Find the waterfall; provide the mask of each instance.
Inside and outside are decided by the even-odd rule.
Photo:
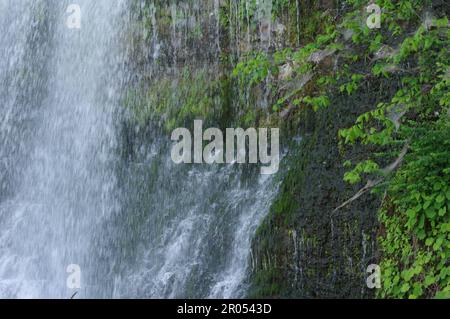
[[[245,297],[252,236],[266,214],[278,190],[274,177],[262,177],[257,167],[230,165],[175,165],[170,158],[170,140],[150,128],[134,127],[123,104],[124,91],[134,78],[141,79],[151,73],[153,84],[170,74],[177,80],[183,75],[174,71],[177,58],[191,49],[181,37],[197,18],[183,16],[171,24],[167,40],[157,32],[155,16],[155,5],[151,6],[152,46],[145,48],[147,63],[144,68],[145,76],[134,74],[129,67],[130,53],[123,41],[133,24],[129,1],[96,0],[56,1],[42,0],[0,0],[0,192],[0,298],[69,298],[76,291],[79,298],[218,298]],[[216,67],[220,54],[218,18],[210,26],[215,37],[204,51],[212,61],[210,67]],[[81,28],[68,28],[66,7],[75,2],[81,9]],[[68,287],[68,265],[79,265],[81,272],[81,288]],[[164,53],[164,40],[176,48],[169,61],[175,61],[161,72],[158,61]],[[178,9],[174,3],[169,11],[173,16],[202,11],[199,5],[181,4]],[[219,14],[219,1],[212,3],[212,14]],[[132,155],[125,156],[124,148],[132,149]],[[126,135],[140,136],[127,142]]]
[[[67,1],[2,0],[1,37],[2,57],[6,58],[1,65],[1,79],[2,93],[0,122],[1,126],[0,137],[4,169],[0,175],[2,183],[8,189],[0,204],[0,296],[5,297],[70,297],[66,284],[67,267],[72,264],[79,265],[86,279],[96,272],[95,243],[92,237],[102,220],[118,208],[113,196],[116,182],[112,170],[116,140],[113,119],[117,103],[116,92],[120,78],[115,64],[118,56],[115,38],[123,5],[119,2],[86,0],[77,2],[81,9],[81,29],[70,29],[66,23],[68,16],[65,12],[71,2]]]
[[[139,225],[119,229],[120,237],[129,243],[139,242],[139,246],[133,245],[132,257],[128,256],[122,264],[126,266],[115,279],[114,297],[135,297],[182,298],[188,297],[203,298],[221,298],[244,297],[246,290],[245,280],[247,270],[252,235],[267,212],[276,190],[276,184],[268,177],[261,177],[256,174],[252,177],[245,178],[242,171],[231,165],[220,167],[202,168],[177,166],[165,160],[168,156],[162,144],[149,146],[153,151],[143,151],[139,163],[129,164],[126,171],[128,188],[144,187],[143,191],[130,193],[127,206],[128,210],[124,224]],[[153,173],[148,171],[148,167],[155,168]]]

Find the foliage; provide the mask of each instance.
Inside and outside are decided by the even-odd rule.
[[[247,54],[243,61],[239,62],[236,66],[233,72],[233,76],[239,78],[240,84],[242,86],[246,85],[253,86],[262,83],[266,78],[269,74],[269,71],[276,72],[276,70],[269,61],[267,55],[263,53],[259,52],[252,52]]]
[[[418,131],[405,164],[397,173],[391,181],[388,188],[388,196],[380,213],[380,219],[385,227],[385,235],[380,238],[381,248],[384,254],[381,265],[383,278],[382,297],[409,298],[429,297],[450,298],[450,275],[448,261],[450,257],[450,222],[449,218],[450,202],[450,160],[448,152],[450,148],[450,122],[441,120],[431,125],[427,125]]]
[[[448,55],[449,39],[448,21],[446,17],[432,20],[431,27],[416,23],[422,5],[421,1],[378,1],[385,11],[387,29],[383,31],[393,37],[403,33],[398,26],[401,21],[406,21],[411,28],[416,28],[412,35],[404,36],[398,48],[379,60],[371,69],[371,77],[387,77],[392,81],[399,81],[400,88],[390,101],[380,101],[373,110],[359,116],[354,126],[341,130],[339,134],[343,145],[361,144],[378,146],[385,150],[381,157],[382,162],[396,157],[402,147],[409,145],[407,154],[400,169],[385,177],[385,182],[380,188],[386,191],[379,217],[383,230],[380,237],[381,262],[383,285],[380,296],[400,298],[442,297],[449,298],[450,284],[449,268],[450,242],[449,216],[450,200],[450,167],[449,84],[449,59]],[[369,153],[370,158],[357,163],[353,170],[346,173],[344,179],[352,184],[362,181],[362,175],[380,175],[379,153]],[[347,26],[354,27],[353,42],[359,45],[369,54],[381,48],[383,36],[370,37],[370,31],[347,22]],[[340,90],[349,94],[357,90],[356,81],[362,78],[353,74],[350,82],[342,85]],[[392,14],[387,18],[387,11]]]

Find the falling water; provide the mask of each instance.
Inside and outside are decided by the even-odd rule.
[[[66,286],[66,268],[73,263],[79,265],[87,277],[96,269],[92,236],[104,218],[117,208],[113,196],[116,181],[111,171],[116,137],[113,128],[113,116],[116,106],[116,77],[121,75],[114,74],[116,54],[114,38],[118,28],[116,24],[123,6],[118,2],[104,1],[77,1],[83,9],[81,29],[69,29],[66,24],[68,1],[32,1],[2,0],[1,43],[2,56],[6,57],[1,66],[1,77],[2,93],[0,121],[1,125],[0,137],[3,161],[7,163],[1,174],[2,182],[8,189],[0,204],[0,296],[5,297],[67,297],[70,292]],[[45,69],[34,66],[45,63]]]
[[[143,191],[130,193],[128,197],[128,210],[124,224],[136,226],[118,229],[121,239],[130,243],[139,242],[139,246],[133,245],[131,256],[122,258],[129,261],[121,264],[126,267],[115,280],[114,297],[140,297],[177,298],[191,297],[200,298],[225,298],[245,296],[245,280],[252,236],[268,210],[269,205],[275,193],[276,187],[269,177],[261,177],[256,174],[252,177],[245,178],[241,170],[232,165],[221,167],[202,168],[177,166],[164,160],[168,155],[165,150],[160,148],[165,143],[157,144],[153,143],[148,152],[145,147],[137,163],[129,164],[126,170],[128,188],[144,187]],[[147,171],[149,166],[156,170],[152,173]]]
[[[82,9],[81,29],[70,29],[66,24],[66,9],[72,1],[26,0],[0,0],[0,179],[0,297],[12,298],[45,297],[68,298],[76,291],[79,297],[121,298],[192,297],[245,297],[252,236],[267,212],[278,187],[272,177],[260,177],[258,167],[241,167],[234,165],[208,166],[177,166],[170,160],[170,140],[147,129],[147,135],[130,145],[123,144],[125,134],[121,126],[128,121],[122,103],[123,91],[133,76],[127,69],[126,45],[121,42],[130,25],[129,2],[105,0],[76,0]],[[153,31],[146,69],[158,81],[157,63],[162,49],[160,36],[157,31],[153,6],[152,17]],[[187,48],[182,29],[175,20],[168,39],[179,52],[172,53],[175,61]],[[73,263],[81,268],[81,289],[67,287],[67,267]],[[219,59],[220,52],[218,20],[214,20],[212,27],[216,38],[208,45],[214,59]],[[197,4],[193,9],[186,5],[172,6],[170,13],[174,16],[202,10]],[[131,147],[135,153],[132,158],[121,156],[123,147]],[[218,15],[219,1],[212,3],[213,14]],[[195,21],[190,16],[179,23]],[[261,32],[267,33],[266,26],[261,24]],[[166,72],[173,72],[171,64]]]

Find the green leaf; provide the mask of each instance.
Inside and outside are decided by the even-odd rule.
[[[419,297],[423,294],[423,290],[421,286],[420,288],[420,285],[415,285],[413,290],[413,294],[415,297],[415,298]]]
[[[425,243],[426,246],[431,246],[433,244],[434,240],[433,238],[427,238],[426,242]]]
[[[429,275],[425,277],[424,283],[426,287],[427,287],[433,284],[433,282],[434,284],[436,280],[434,276],[430,275]]]
[[[434,209],[430,208],[431,209],[428,209],[425,211],[427,216],[429,219],[433,219],[436,215],[436,211]]]
[[[439,237],[436,241],[433,246],[433,250],[437,251],[438,250],[442,247],[443,239],[444,241],[443,237]]]
[[[440,203],[444,202],[445,198],[444,195],[441,194],[437,196],[436,199],[437,202]]]
[[[436,299],[450,299],[450,291],[439,291],[441,292],[437,292],[435,296]]]
[[[401,288],[401,292],[404,293],[405,293],[410,289],[410,285],[408,283],[404,283]]]
[[[414,275],[414,271],[410,269],[408,270],[404,270],[402,273],[402,277],[403,277],[405,281],[410,281]]]

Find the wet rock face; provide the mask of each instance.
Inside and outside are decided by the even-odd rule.
[[[335,2],[337,1],[333,0],[321,0],[319,1],[320,5],[319,3],[320,8],[325,9],[323,10],[329,9],[333,9],[335,6]]]
[[[128,31],[130,38],[128,39],[130,46],[129,50],[131,63],[144,67],[149,64],[156,63],[163,69],[167,67],[181,67],[185,65],[200,65],[218,60],[222,47],[221,39],[223,35],[220,31],[220,17],[225,4],[218,0],[180,1],[152,1],[134,0],[131,4],[131,19],[135,22]]]
[[[333,210],[357,192],[359,188],[346,185],[342,180],[344,169],[342,165],[343,160],[338,148],[337,133],[339,129],[352,123],[360,111],[368,106],[374,100],[374,96],[389,96],[390,90],[376,92],[367,89],[352,98],[336,96],[329,107],[316,113],[307,111],[303,114],[299,132],[303,139],[298,147],[292,147],[288,159],[289,171],[284,178],[282,186],[277,198],[272,206],[270,213],[254,238],[252,254],[252,287],[249,292],[250,297],[354,298],[371,297],[374,293],[366,287],[366,272],[367,266],[377,261],[376,238],[378,227],[376,213],[379,206],[379,199],[371,195],[367,195],[356,202],[334,213]],[[351,156],[356,158],[360,155],[356,150]]]

